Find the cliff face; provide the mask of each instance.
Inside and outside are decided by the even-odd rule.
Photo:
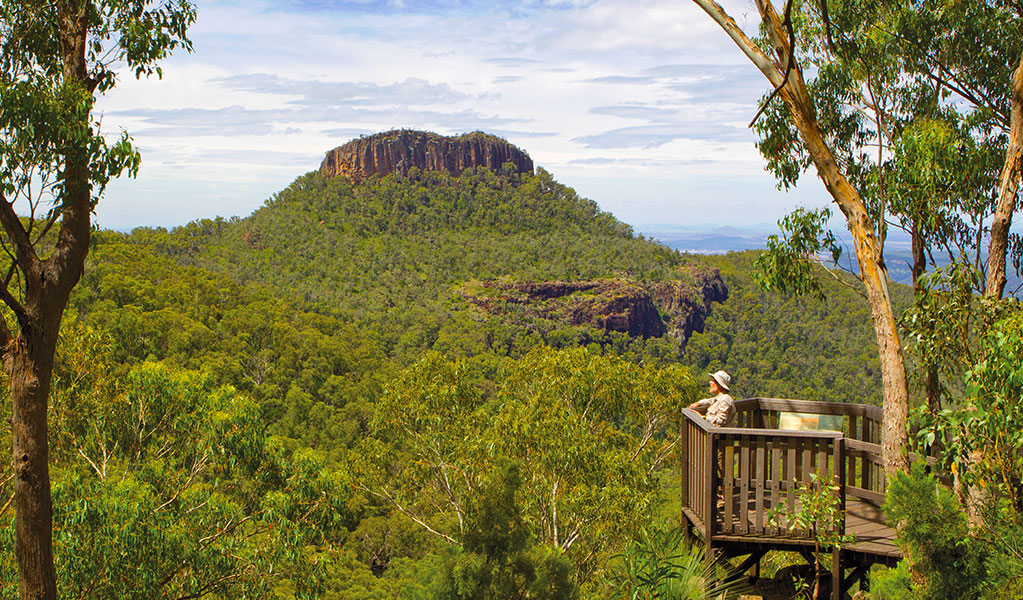
[[[694,267],[684,268],[684,279],[649,286],[649,291],[654,302],[666,316],[666,325],[671,335],[681,340],[684,344],[694,332],[703,332],[706,318],[710,314],[712,302],[725,302],[728,297],[728,291],[717,269],[706,270]]]
[[[413,166],[423,170],[443,170],[457,176],[466,168],[484,166],[499,172],[505,163],[512,163],[520,173],[533,173],[533,162],[526,153],[504,140],[481,132],[476,132],[456,137],[448,137],[428,132],[405,130],[396,130],[353,140],[328,152],[320,167],[320,172],[329,177],[347,177],[356,183],[375,174],[383,176],[392,172],[407,173]]]
[[[665,333],[666,329],[650,296],[641,286],[631,282],[620,280],[571,281],[502,283],[488,282],[484,284],[498,291],[497,302],[476,303],[495,312],[499,312],[501,302],[525,306],[525,312],[548,319],[560,320],[574,326],[589,325],[602,330],[624,332],[637,337],[659,337]]]
[[[727,300],[728,291],[718,271],[684,267],[678,279],[670,282],[644,285],[620,279],[605,279],[584,281],[512,282],[493,281],[469,282],[460,289],[463,296],[486,312],[497,315],[521,314],[528,317],[547,319],[575,326],[587,325],[601,330],[627,333],[631,336],[647,338],[669,335],[680,340],[683,347],[693,332],[702,332],[712,303]]]

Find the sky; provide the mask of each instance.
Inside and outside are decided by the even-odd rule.
[[[535,0],[492,2],[469,0],[195,0],[199,19],[190,31],[194,53],[179,52],[162,63],[163,77],[137,81],[128,73],[98,104],[103,130],[112,135],[128,130],[144,156],[138,178],[113,181],[96,212],[101,227],[125,230],[141,225],[172,227],[200,218],[247,216],[301,174],[317,169],[327,151],[359,136],[403,127],[451,135],[480,130],[502,137],[529,153],[535,164],[641,232],[665,226],[757,226],[774,222],[796,206],[823,206],[829,198],[812,172],[793,193],[779,192],[754,145],[755,135],[747,126],[769,84],[697,5],[681,0]],[[755,9],[749,0],[734,0],[722,3],[744,29],[755,29]]]

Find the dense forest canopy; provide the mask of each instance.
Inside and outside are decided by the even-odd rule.
[[[55,393],[53,443],[60,457],[56,489],[69,502],[114,507],[128,480],[151,496],[152,506],[135,515],[57,513],[58,523],[75,524],[98,554],[125,543],[128,532],[96,530],[106,519],[131,520],[143,538],[161,528],[170,508],[200,519],[180,522],[181,541],[205,528],[203,519],[227,519],[240,525],[216,540],[244,553],[228,556],[219,545],[190,548],[164,535],[134,550],[142,554],[174,551],[166,563],[153,554],[148,568],[169,589],[248,593],[267,585],[280,594],[356,598],[387,594],[439,593],[453,582],[438,575],[466,562],[497,560],[473,544],[469,516],[490,486],[514,486],[514,512],[528,541],[519,557],[553,573],[575,593],[604,594],[610,559],[661,506],[677,409],[698,396],[701,373],[724,367],[733,373],[739,394],[878,402],[877,374],[860,304],[837,283],[826,300],[791,298],[758,290],[749,274],[754,253],[711,257],[685,256],[644,238],[541,170],[534,175],[478,169],[455,176],[429,171],[373,178],[361,184],[305,174],[246,219],[197,221],[173,230],[142,228],[127,234],[97,231],[85,276],[72,297]],[[703,330],[690,338],[638,337],[525,313],[489,314],[467,300],[464,286],[484,280],[538,281],[604,278],[648,284],[667,280],[691,286],[693,269],[720,272],[731,299],[711,305]],[[437,507],[435,485],[407,471],[424,448],[441,441],[474,482]],[[151,447],[176,448],[186,430],[210,440],[167,459],[125,440],[141,435]],[[552,506],[520,504],[556,481],[575,481],[586,471],[585,488],[557,487]],[[598,413],[550,403],[552,389],[575,387],[572,397],[600,403]],[[61,586],[82,587],[96,568],[57,569]],[[259,422],[259,437],[232,442],[217,432]],[[252,546],[262,531],[291,532],[279,547]],[[506,433],[532,421],[555,429],[507,437]],[[450,401],[429,391],[443,377],[451,377]],[[550,445],[567,427],[577,448]],[[516,465],[505,480],[487,479],[502,465]],[[188,512],[216,498],[220,513]],[[181,564],[207,575],[179,580]],[[478,444],[505,449],[484,459]],[[284,579],[266,578],[274,560]],[[97,359],[83,364],[74,354],[93,353]],[[248,584],[233,579],[230,573],[250,573]],[[411,393],[429,404],[414,409]],[[72,548],[59,537],[58,555]],[[810,325],[824,319],[832,333]],[[494,577],[509,576],[498,564]]]

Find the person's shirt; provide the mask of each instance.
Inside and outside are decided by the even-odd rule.
[[[697,402],[698,406],[708,406],[705,417],[707,421],[713,425],[720,427],[729,425],[734,417],[735,411],[734,399],[728,393],[720,393],[714,397],[702,399]]]

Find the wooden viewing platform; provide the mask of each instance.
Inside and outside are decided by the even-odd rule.
[[[856,581],[866,590],[870,565],[877,563],[893,566],[901,557],[901,551],[893,544],[894,534],[879,508],[884,499],[885,481],[880,445],[881,409],[875,406],[762,398],[752,398],[736,401],[735,427],[714,427],[695,411],[686,408],[681,438],[687,462],[682,471],[682,505],[687,533],[695,530],[706,545],[708,559],[746,557],[737,568],[739,574],[751,569],[759,576],[759,560],[770,550],[797,551],[812,563],[813,534],[788,525],[783,516],[772,525],[767,514],[772,507],[781,506],[776,512],[791,514],[797,507],[796,490],[816,473],[819,479],[838,483],[840,507],[846,514],[837,534],[855,534],[855,542],[845,547],[827,549],[831,556],[832,599],[841,600]],[[778,426],[809,425],[818,419],[832,430],[782,429]]]

